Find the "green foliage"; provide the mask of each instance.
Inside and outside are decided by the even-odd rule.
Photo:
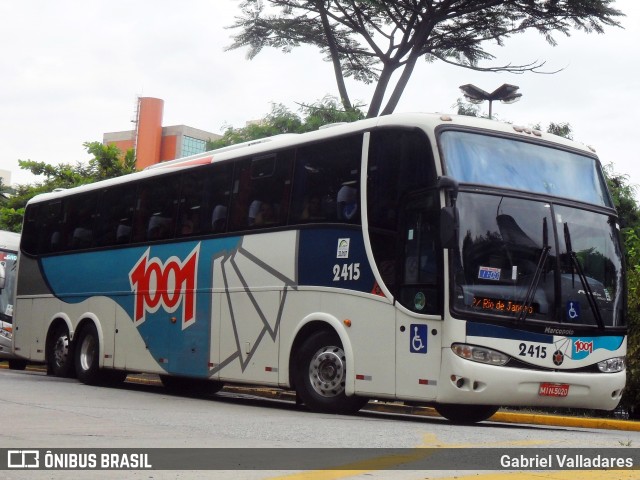
[[[274,104],[270,113],[260,120],[248,123],[245,127],[240,128],[228,127],[220,139],[213,141],[207,142],[207,149],[215,149],[240,143],[281,134],[292,133],[304,133],[310,131],[317,130],[320,126],[332,123],[357,121],[364,118],[364,114],[357,107],[346,111],[341,108],[337,100],[332,97],[326,97],[320,101],[310,105],[303,105],[300,109],[303,117],[292,112],[286,107],[280,104]]]
[[[640,228],[640,211],[635,198],[635,187],[629,184],[629,179],[628,175],[618,174],[613,171],[613,164],[608,164],[603,167],[609,190],[611,193],[614,204],[618,212],[620,219],[620,225],[622,229],[632,228],[636,229]]]
[[[28,201],[38,194],[50,192],[58,188],[70,188],[130,173],[135,171],[135,160],[133,150],[127,152],[123,162],[120,150],[112,145],[104,145],[100,142],[87,142],[82,145],[93,156],[88,163],[64,164],[52,165],[42,162],[27,160],[18,160],[21,169],[29,171],[35,175],[45,179],[33,185],[19,185],[8,195],[1,195],[0,200],[0,229],[20,232],[24,213],[24,209]],[[0,192],[5,193],[1,188]]]
[[[547,132],[572,140],[573,138],[573,134],[572,129],[570,124],[566,122],[557,124],[552,121],[547,128]]]
[[[538,31],[552,47],[556,45],[555,34],[569,35],[572,29],[601,34],[606,26],[619,26],[618,18],[623,14],[612,7],[613,0],[565,1],[531,0],[452,0],[448,1],[420,0],[396,0],[392,2],[381,0],[243,0],[240,4],[241,13],[230,27],[236,31],[229,49],[248,48],[247,58],[254,58],[264,48],[275,48],[287,53],[304,44],[318,48],[323,58],[332,64],[341,104],[348,111],[352,106],[345,81],[349,77],[364,83],[376,83],[367,113],[369,117],[393,113],[419,59],[431,62],[437,60],[475,70],[516,72],[537,71],[545,62],[535,62],[523,65],[481,66],[482,62],[494,60],[494,56],[490,51],[496,43],[502,46],[505,39],[528,30]]]
[[[459,115],[469,116],[483,118],[488,118],[488,114],[481,114],[480,105],[467,102],[460,98],[458,98],[456,102],[452,107],[456,109],[456,113]]]
[[[628,313],[629,329],[627,349],[627,384],[623,397],[623,403],[635,418],[640,418],[640,238],[639,234],[640,229],[627,229],[624,236],[626,250],[628,301]]]
[[[614,173],[612,164],[608,164],[604,169],[605,175],[612,198],[618,212],[623,237],[626,260],[627,274],[628,308],[627,378],[627,384],[623,397],[623,403],[635,418],[640,418],[640,208],[635,198],[635,187],[629,184],[628,176]]]

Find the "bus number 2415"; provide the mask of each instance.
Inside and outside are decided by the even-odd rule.
[[[358,280],[360,277],[360,263],[352,263],[350,264],[345,264],[341,265],[337,264],[333,266],[333,281],[336,282],[341,281]]]
[[[519,356],[528,356],[534,358],[538,358],[542,359],[546,358],[547,354],[547,350],[545,346],[525,344],[526,343],[519,343]]]

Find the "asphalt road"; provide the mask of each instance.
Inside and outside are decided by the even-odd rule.
[[[339,468],[335,470],[317,469],[301,472],[296,469],[256,470],[189,470],[81,471],[0,471],[0,478],[17,479],[125,478],[148,479],[188,478],[255,479],[336,479],[341,478],[378,479],[473,478],[477,480],[511,478],[562,479],[577,478],[575,471],[549,471],[524,472],[517,469],[483,472],[463,471],[452,468],[433,470],[403,470],[423,461],[432,449],[458,449],[461,455],[469,455],[483,447],[489,456],[498,451],[525,448],[533,455],[542,449],[562,449],[606,448],[623,455],[637,454],[640,438],[635,422],[606,421],[590,426],[591,419],[580,419],[580,424],[569,424],[565,417],[555,417],[553,424],[541,424],[540,416],[507,413],[492,420],[473,426],[453,425],[425,408],[409,408],[394,404],[369,403],[368,410],[352,416],[314,414],[295,404],[291,395],[277,390],[227,388],[217,395],[205,397],[187,397],[168,394],[153,376],[130,376],[128,382],[117,388],[89,387],[75,380],[49,377],[37,369],[20,372],[3,369],[0,373],[0,410],[3,419],[0,449],[134,449],[188,449],[213,455],[228,447],[248,458],[257,452],[293,452],[300,447],[320,456],[316,459]],[[638,479],[638,471],[611,470],[579,473],[580,480]],[[361,452],[353,449],[363,449],[375,457],[364,462],[348,455]],[[402,449],[404,457],[393,454],[389,449]]]

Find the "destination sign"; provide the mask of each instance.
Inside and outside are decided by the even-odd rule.
[[[523,310],[524,306],[522,302],[515,302],[511,300],[490,298],[486,297],[474,297],[473,300],[472,307],[478,309],[506,313],[519,313]],[[538,305],[534,303],[525,309],[527,314],[533,314],[539,311]]]

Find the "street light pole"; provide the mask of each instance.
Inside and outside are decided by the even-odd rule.
[[[479,104],[485,101],[489,101],[489,118],[492,119],[492,105],[493,101],[498,100],[504,103],[513,103],[517,101],[521,98],[522,94],[516,91],[520,88],[517,86],[508,84],[504,84],[492,92],[489,93],[472,84],[467,84],[459,87],[468,101],[475,104]]]

